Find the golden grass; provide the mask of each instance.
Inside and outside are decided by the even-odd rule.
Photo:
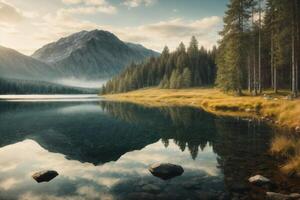
[[[281,94],[275,95],[270,92],[265,92],[269,95],[272,95],[273,99],[269,100],[266,99],[261,96],[254,97],[249,95],[241,96],[236,96],[228,94],[225,94],[217,89],[211,88],[201,88],[183,89],[179,90],[169,89],[148,88],[131,92],[119,94],[106,95],[103,97],[111,100],[131,102],[153,107],[153,106],[178,105],[191,106],[201,108],[207,111],[220,115],[240,116],[242,117],[247,116],[266,117],[271,118],[279,125],[294,127],[300,126],[300,100],[286,100],[285,96],[289,93],[283,92]]]
[[[287,135],[282,135],[274,138],[271,145],[271,151],[274,155],[278,155],[282,157],[286,158],[286,161],[280,168],[283,173],[290,175],[296,174],[298,177],[300,174],[300,142],[299,138],[288,137]]]

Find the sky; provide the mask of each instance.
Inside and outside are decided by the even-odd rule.
[[[29,55],[46,44],[67,36],[78,31],[100,29],[112,32],[123,41],[138,43],[143,45],[148,48],[161,52],[166,44],[171,50],[175,49],[181,41],[188,45],[191,36],[195,35],[199,41],[199,45],[209,48],[216,44],[219,37],[218,33],[222,28],[223,24],[222,20],[228,0],[0,0],[0,45],[5,47],[12,48],[24,54]]]

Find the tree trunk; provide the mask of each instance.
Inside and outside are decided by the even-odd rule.
[[[259,75],[258,80],[258,86],[259,92],[261,95],[262,91],[262,78],[261,69],[262,71],[261,66],[261,0],[259,0],[259,47],[258,52],[259,50],[258,57],[259,66],[258,77]]]
[[[252,89],[251,82],[252,84],[251,73],[251,59],[249,54],[248,56],[248,91],[251,95],[252,91]]]
[[[294,0],[292,15],[292,93],[295,98],[297,94],[296,89],[296,75],[295,58],[295,2]]]
[[[257,87],[256,72],[256,57],[255,53],[256,55],[255,47],[256,49],[255,40],[256,42],[255,38],[255,34],[254,21],[254,5],[252,8],[252,20],[253,36],[253,42],[254,40],[253,45],[254,45],[253,50],[253,84],[254,94],[256,97],[257,93]]]
[[[278,93],[277,82],[277,68],[274,68],[274,93],[278,94],[276,93]]]
[[[295,16],[296,22],[295,20],[296,26],[296,42],[295,50],[296,55],[295,62],[295,85],[295,93],[296,98],[298,96],[299,84],[298,75],[299,77],[299,65],[298,67],[299,61],[299,50],[300,52],[299,45],[299,41],[300,43],[299,36],[299,17],[298,12],[299,7],[298,0],[295,0]]]
[[[273,35],[273,29],[271,32],[271,88],[274,89],[274,44],[273,37],[274,33]]]

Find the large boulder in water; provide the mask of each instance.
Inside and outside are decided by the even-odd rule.
[[[174,177],[179,176],[183,174],[184,170],[181,166],[168,163],[155,163],[149,167],[149,171],[155,176],[160,178],[164,180],[170,179]]]
[[[55,177],[59,175],[56,171],[52,170],[44,170],[46,171],[41,171],[36,173],[32,175],[33,179],[35,179],[38,183],[43,182],[48,182],[55,178]]]
[[[271,183],[270,179],[269,179],[265,177],[260,175],[255,175],[257,176],[253,176],[248,179],[250,183],[254,184],[255,185],[261,186],[262,185],[269,184]]]

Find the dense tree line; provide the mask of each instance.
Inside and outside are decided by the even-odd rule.
[[[290,0],[286,1],[278,0],[230,0],[224,19],[224,28],[221,32],[222,39],[220,41],[217,56],[217,64],[218,68],[216,84],[225,91],[234,91],[241,95],[243,89],[248,88],[249,92],[256,95],[266,88],[273,88],[276,93],[279,88],[290,89],[295,97],[297,96],[299,81],[298,77],[299,75],[298,65],[299,61],[299,22],[300,0]]]
[[[76,94],[91,93],[95,93],[95,89],[94,91],[86,89],[71,87],[54,84],[41,81],[16,80],[14,79],[9,80],[7,79],[0,79],[0,94]]]
[[[133,63],[125,69],[122,73],[108,81],[106,85],[102,89],[102,94],[111,93],[116,93],[125,92],[151,86],[158,86],[161,88],[168,88],[173,89],[186,88],[196,86],[210,85],[214,83],[216,71],[215,58],[217,50],[215,46],[210,52],[203,47],[199,49],[198,42],[195,37],[192,37],[189,47],[186,49],[185,45],[182,42],[174,52],[169,51],[168,47],[165,47],[162,53],[159,57],[153,57],[139,64]]]

